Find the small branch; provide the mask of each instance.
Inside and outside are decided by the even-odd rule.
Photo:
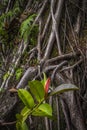
[[[82,15],[81,13],[83,12],[79,11],[77,18],[77,19],[76,23],[74,27],[74,31],[78,36],[80,31],[81,25],[81,21],[82,23],[81,19]]]
[[[8,88],[8,84],[15,71],[15,69],[18,65],[20,60],[26,49],[28,44],[23,42],[23,40],[20,44],[20,48],[19,46],[17,54],[14,56],[11,66],[9,68],[8,72],[7,73],[9,74],[8,78],[5,79],[2,83],[1,88],[3,88],[7,89]]]
[[[29,0],[26,6],[26,9],[24,10],[27,10],[31,4],[32,2],[32,0]]]
[[[61,72],[64,71],[71,69],[73,69],[78,66],[78,65],[82,63],[83,59],[81,59],[73,65],[68,67],[63,68],[61,71]]]
[[[36,75],[34,78],[34,80],[40,77],[41,79],[41,75],[44,73],[42,72],[47,73],[49,71],[51,71],[57,67],[57,69],[60,69],[63,65],[67,64],[67,61],[64,61],[62,62],[58,65],[53,65],[46,67],[45,66],[45,70],[44,68],[40,73],[41,74]]]
[[[75,54],[75,52],[71,43],[66,33],[64,33],[67,40],[71,49],[74,54]],[[63,33],[65,31],[62,26]]]
[[[75,35],[72,25],[69,13],[67,6],[66,4],[66,11],[69,22],[71,29],[72,34],[74,39],[74,44],[75,42],[76,47],[78,47],[77,44],[76,36]]]
[[[67,23],[66,10],[65,11],[64,20],[65,22],[64,23],[64,27],[63,31],[64,33],[63,46],[63,53],[65,53],[66,49],[66,44],[65,46],[66,40],[66,32],[67,26],[66,22]],[[62,26],[62,28],[63,28],[63,27]]]
[[[31,50],[30,51],[28,54],[30,54],[29,57],[29,59],[28,59],[26,64],[29,64],[32,59],[34,58],[37,53],[37,48],[36,47]]]
[[[59,105],[59,100],[57,95],[56,97],[56,103],[57,115],[57,126],[58,130],[60,130],[60,118]]]
[[[67,130],[71,130],[72,129],[71,122],[69,116],[67,107],[63,100],[63,99],[60,98],[61,104],[62,104],[63,112],[64,114],[67,127]]]
[[[38,53],[38,61],[42,60],[41,59],[41,32],[42,24],[42,20],[40,18],[39,23],[39,28],[38,41],[37,47]]]
[[[67,82],[66,78],[67,77],[59,72],[58,71],[55,75],[55,81],[57,85],[59,85],[63,84]]]
[[[58,65],[53,65],[46,67],[45,66],[44,72],[47,72],[52,70],[56,68],[56,66],[58,70],[59,69],[64,65],[67,64],[67,61],[64,61],[62,62]]]
[[[53,102],[53,97],[51,95],[49,98],[49,103],[51,106],[52,108]],[[50,130],[52,130],[52,120],[49,121]]]
[[[87,13],[86,10],[85,10],[82,8],[72,0],[69,0],[70,4],[71,3],[80,10],[84,12],[85,13]],[[82,0],[85,1],[85,7],[86,5],[86,0]],[[84,2],[83,1],[83,3],[84,3]]]
[[[45,24],[43,32],[41,38],[43,40],[45,36],[45,34],[47,31],[51,18],[51,14],[49,13],[47,20]]]
[[[34,48],[30,50],[28,54],[29,54],[29,55],[35,51],[37,51],[37,47],[34,47]]]
[[[27,69],[25,73],[16,87],[17,89],[21,88],[25,88],[26,84],[27,85],[29,80],[33,79],[37,73],[37,68],[33,67],[31,67]]]
[[[79,35],[81,27],[84,27],[85,17],[86,11],[85,13],[86,7],[86,0],[83,0],[82,3],[82,8],[81,6],[82,10],[79,9],[79,13],[78,14],[76,23],[74,29],[74,33],[75,31],[77,35]]]
[[[9,0],[8,3],[5,13],[7,13],[9,11],[11,0]]]
[[[58,28],[58,24],[56,20],[53,12],[55,1],[53,0],[51,0],[51,12],[53,24],[53,26],[52,26],[56,36],[57,45],[58,47],[58,51],[59,55],[63,55],[62,54],[60,43],[59,35]]]
[[[14,122],[0,122],[0,124],[1,126],[10,125],[16,124],[17,121],[12,121]]]
[[[55,40],[55,33],[53,29],[52,30],[49,37],[48,41],[48,45],[47,45],[44,57],[42,61],[40,62],[42,62],[49,58],[53,45],[53,44]],[[59,28],[60,18],[61,14],[64,1],[65,0],[62,0],[58,1],[57,7],[55,15],[56,23],[57,21],[57,25]]]
[[[48,119],[47,117],[44,118],[45,124],[45,130],[49,130],[49,126]]]
[[[71,52],[71,53],[66,54],[52,58],[46,61],[46,64],[50,64],[56,61],[69,59],[74,58],[77,56],[81,55],[80,54],[79,52],[75,52],[77,53],[75,54]]]
[[[58,70],[59,69],[61,69],[59,68],[67,63],[67,61],[64,61],[58,65],[57,66],[54,70],[51,76],[51,80],[53,84],[53,82],[55,77],[55,75]]]
[[[35,25],[35,24],[39,19],[43,12],[47,4],[48,0],[45,0],[42,7],[39,12],[39,13],[34,22],[33,25]]]

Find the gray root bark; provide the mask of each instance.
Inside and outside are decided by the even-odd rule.
[[[55,40],[55,29],[52,29],[51,34],[50,32],[50,36],[48,40],[48,44],[46,48],[45,54],[43,60],[44,61],[49,58],[53,45],[53,44]],[[57,6],[57,8],[54,16],[57,24],[57,29],[59,27],[60,19],[61,14],[64,2],[64,0],[60,0],[62,1],[58,1]],[[52,28],[54,25],[53,23]]]
[[[76,51],[78,50],[74,30],[71,21],[69,13],[69,10],[67,9],[66,14],[69,21],[71,32],[73,36],[74,41],[74,45],[73,45],[72,40],[70,44],[69,42],[69,38],[67,34],[64,34],[67,41],[69,45],[70,50],[64,54],[63,50],[61,49],[63,45],[63,44],[60,39],[62,38],[59,35],[59,23],[61,27],[62,26],[60,23],[62,12],[63,12],[64,0],[54,1],[56,0],[51,0],[51,2],[49,2],[50,6],[50,10],[45,25],[42,25],[43,15],[42,15],[44,11],[48,4],[48,0],[45,0],[41,8],[38,12],[38,14],[33,24],[33,26],[36,22],[39,26],[38,40],[38,44],[35,48],[30,51],[29,61],[28,62],[32,59],[36,52],[37,52],[37,59],[39,63],[34,67],[29,66],[22,77],[16,87],[16,89],[22,88],[26,88],[27,84],[28,86],[28,81],[39,78],[42,78],[42,73],[44,72],[49,76],[51,77],[52,83],[54,85],[58,85],[64,83],[75,83],[74,80],[74,74],[76,70],[77,69],[83,64],[84,60],[81,51]],[[60,94],[60,99],[64,115],[67,128],[67,130],[86,130],[86,126],[84,122],[84,116],[83,118],[82,108],[80,104],[80,100],[78,94],[73,92],[68,92],[61,95]],[[16,104],[18,100],[17,101],[17,96],[15,95],[11,98],[10,93],[8,90],[10,87],[9,85],[12,77],[15,71],[15,70],[19,64],[22,56],[27,48],[28,43],[26,44],[22,41],[21,45],[20,45],[16,55],[13,58],[12,64],[11,65],[8,70],[9,75],[10,74],[8,78],[2,82],[1,87],[1,88],[5,88],[6,90],[3,94],[0,94],[0,123],[1,123],[8,112],[12,110],[12,109]],[[75,32],[79,33],[80,27],[81,25],[80,20],[81,14],[78,13],[78,17],[77,18],[75,27],[77,31]],[[45,122],[46,130],[52,129],[52,124],[50,123],[53,123],[46,118],[45,117]],[[57,56],[50,57],[54,44],[57,45],[57,49],[58,53]],[[51,32],[47,36],[47,38],[45,34],[47,33],[49,26],[51,26]],[[60,106],[59,105],[57,101],[57,97],[56,96],[57,110],[57,117],[59,112],[58,108]],[[26,11],[31,2],[33,0],[29,0],[27,7],[26,5]],[[43,47],[44,39],[48,40],[46,41],[46,47]],[[60,121],[59,123],[60,116],[59,116],[57,121],[59,125],[58,126],[60,130]],[[85,7],[85,0],[83,0],[83,11]],[[50,104],[53,105],[53,97],[50,101]],[[74,50],[74,46],[75,45],[76,48]],[[44,54],[43,52],[43,48],[46,48],[44,49]],[[85,96],[87,97],[87,93],[84,94],[86,94]],[[40,54],[43,53],[43,56]],[[87,70],[87,67],[84,69]],[[79,75],[78,77],[78,81],[79,79]],[[80,83],[75,82],[78,84]],[[38,23],[39,20],[39,25]]]
[[[74,92],[67,92],[69,93],[65,93],[63,96],[63,100],[65,100],[68,108],[69,114],[71,121],[71,125],[74,127],[69,126],[70,123],[67,123],[68,129],[68,130],[72,130],[70,129],[75,130],[86,130],[85,124],[84,123],[84,119],[81,108],[80,107],[81,104],[80,103],[78,99],[77,100],[78,96],[77,98],[78,94],[77,96]],[[63,109],[65,110],[65,114],[67,115],[67,110]],[[68,117],[67,120],[69,119]]]

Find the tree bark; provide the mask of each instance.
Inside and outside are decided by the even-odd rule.
[[[4,89],[4,92],[0,90],[0,125],[2,125],[7,117],[8,113],[12,111],[13,108],[16,108],[16,105],[19,101],[16,93],[8,91],[15,85],[15,89],[23,88],[27,88],[28,82],[35,79],[39,79],[39,80],[43,78],[42,74],[45,72],[47,76],[51,78],[52,86],[57,86],[64,83],[72,83],[76,85],[79,89],[78,93],[72,91],[59,95],[59,99],[61,103],[62,110],[65,117],[65,121],[66,127],[62,128],[60,120],[62,120],[64,117],[61,117],[61,112],[58,117],[58,112],[59,113],[58,107],[60,107],[59,103],[56,96],[56,105],[55,102],[55,97],[52,97],[51,104],[53,107],[56,106],[53,111],[57,113],[58,119],[56,124],[56,121],[51,121],[45,118],[43,125],[45,125],[47,130],[51,129],[51,130],[55,129],[59,129],[64,130],[64,129],[71,130],[86,130],[87,128],[86,120],[87,116],[86,108],[87,108],[86,102],[87,96],[87,90],[86,86],[87,76],[87,47],[86,43],[87,43],[86,37],[85,28],[87,28],[87,21],[85,18],[87,16],[86,11],[86,0],[81,0],[81,6],[79,7],[80,0],[76,1],[74,0],[70,1],[70,0],[66,1],[62,0],[50,0],[36,1],[31,0],[24,2],[23,10],[18,18],[20,24],[26,19],[34,13],[38,14],[32,23],[32,29],[36,24],[38,27],[38,32],[35,40],[35,44],[32,43],[32,35],[29,36],[29,40],[26,44],[22,38],[21,42],[18,45],[16,49],[15,45],[9,57],[9,54],[5,56],[4,61],[2,52],[0,53],[0,57],[2,64],[2,68],[9,74],[6,79],[3,79],[5,72],[0,71],[0,85],[1,85],[0,89]],[[19,81],[15,83],[15,72],[18,67],[23,67],[24,71],[23,75]],[[9,4],[9,0],[7,5],[6,12],[10,10]],[[8,59],[6,63],[7,67],[6,69],[3,62]],[[22,18],[23,14],[27,14],[26,16]],[[16,37],[20,40],[19,36]],[[43,130],[45,127],[40,128]],[[1,15],[3,11],[0,11]],[[84,17],[82,20],[82,14]],[[14,4],[11,6],[14,7]],[[20,0],[19,3],[20,6]],[[14,39],[13,42],[14,45]]]

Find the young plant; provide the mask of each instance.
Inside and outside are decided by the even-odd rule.
[[[49,88],[51,81],[49,77],[47,80],[45,73],[44,75],[44,79],[41,81],[36,80],[32,81],[29,82],[29,86],[31,93],[28,91],[24,89],[19,89],[18,91],[18,95],[20,99],[21,99],[25,106],[24,107],[20,113],[21,114],[16,114],[17,121],[16,126],[17,130],[28,130],[28,128],[26,122],[25,122],[29,115],[30,117],[30,115],[34,116],[47,117],[52,119],[53,118],[52,113],[52,108],[49,104],[44,101],[48,98],[50,97],[48,96],[53,96],[53,95],[62,93],[66,91],[73,90],[78,90],[78,89],[75,85],[69,84],[64,84],[57,87],[49,94],[48,93]]]

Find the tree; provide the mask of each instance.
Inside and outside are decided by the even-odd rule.
[[[25,88],[27,85],[29,80],[38,79],[42,78],[42,73],[45,72],[49,78],[50,76],[53,87],[63,83],[73,83],[79,87],[79,92],[68,92],[63,94],[56,98],[55,102],[56,106],[55,107],[58,118],[57,119],[57,124],[56,128],[54,126],[54,124],[52,128],[52,122],[45,118],[45,122],[46,130],[52,129],[57,129],[62,129],[61,125],[60,120],[62,120],[60,109],[60,103],[64,114],[66,127],[67,130],[86,130],[86,115],[87,117],[86,108],[86,100],[87,96],[86,85],[87,75],[86,77],[87,51],[86,41],[87,22],[86,17],[87,19],[86,8],[87,4],[86,0],[81,0],[83,1],[77,0],[78,1],[72,0],[68,0],[66,1],[62,0],[56,1],[58,0],[28,0],[24,1],[16,0],[10,1],[12,0],[3,0],[0,4],[1,8],[0,13],[0,55],[0,66],[1,64],[0,71],[0,86],[1,84],[0,93],[0,109],[1,117],[0,121],[1,127],[4,123],[7,117],[7,113],[11,112],[14,107],[18,101],[15,94],[11,97],[10,93],[14,93],[12,90],[13,87],[17,89],[21,88]],[[53,102],[53,98],[49,99],[50,104],[54,104]],[[6,106],[6,109],[2,109]]]

